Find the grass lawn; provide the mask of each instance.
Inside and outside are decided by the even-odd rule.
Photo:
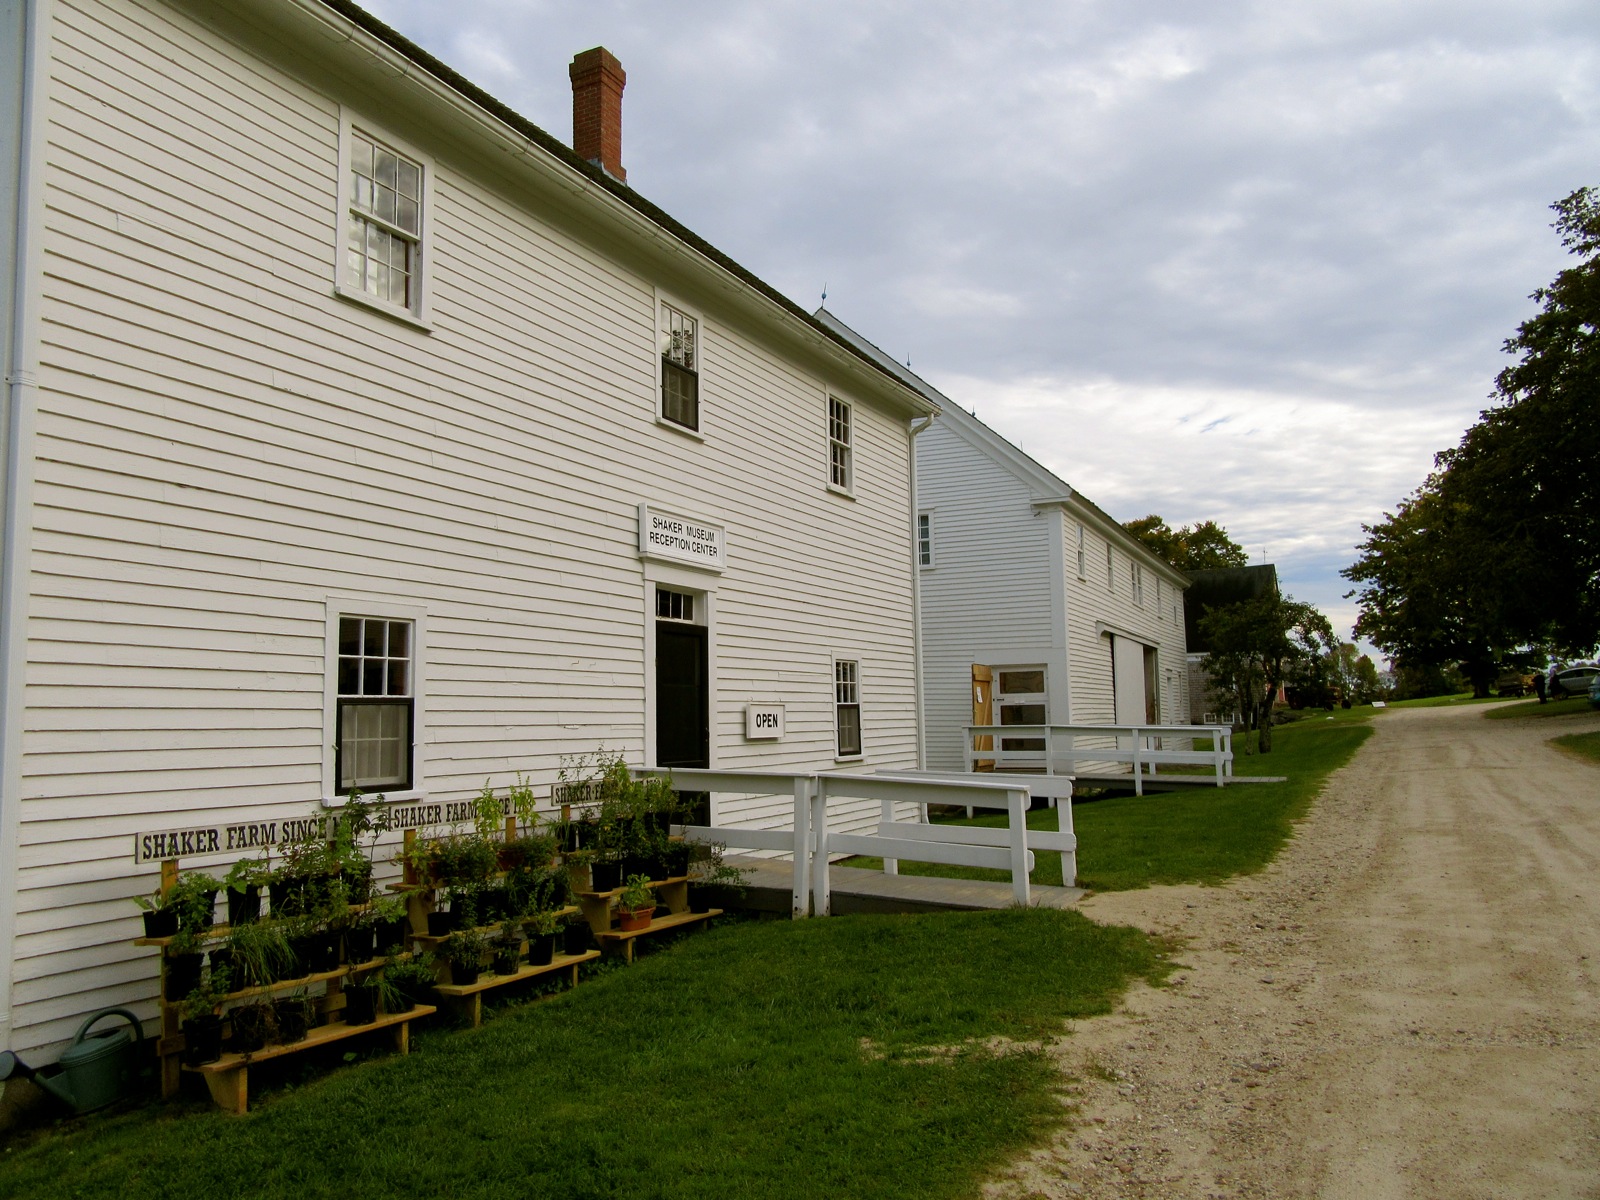
[[[1549,701],[1542,705],[1535,699],[1518,702],[1483,714],[1487,719],[1538,719],[1585,713],[1593,711],[1584,695]]]
[[[1235,772],[1242,775],[1286,775],[1287,782],[1075,801],[1072,815],[1079,842],[1079,886],[1106,891],[1174,883],[1212,883],[1261,870],[1278,851],[1330,772],[1346,762],[1371,732],[1370,709],[1351,709],[1331,714],[1315,713],[1276,729],[1272,754],[1244,757],[1241,738],[1235,738]],[[1009,880],[1009,873],[996,870],[901,861],[900,870],[907,874]],[[1032,879],[1036,884],[1061,884],[1059,853],[1038,851]],[[1030,812],[1029,828],[1056,830],[1058,817],[1053,809]],[[881,869],[881,859],[856,858],[839,865]],[[1005,827],[1004,814],[974,817],[971,823]]]
[[[1600,730],[1591,732],[1563,735],[1551,739],[1551,743],[1578,755],[1600,763]]]
[[[1167,967],[1160,948],[1136,929],[1099,926],[1070,911],[1010,910],[996,912],[724,924],[543,1002],[507,1008],[477,1031],[421,1032],[409,1058],[386,1058],[274,1094],[243,1119],[181,1105],[76,1121],[0,1152],[0,1196],[200,1198],[521,1197],[763,1200],[972,1196],[985,1177],[1064,1120],[1058,1078],[1037,1050],[998,1055],[967,1041],[994,1036],[1026,1040],[1057,1032],[1064,1018],[1106,1012],[1133,978],[1161,981]],[[928,1055],[928,1046],[954,1046],[954,1052]]]

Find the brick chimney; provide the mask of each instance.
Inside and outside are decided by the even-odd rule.
[[[626,182],[626,173],[621,163],[621,106],[626,77],[620,62],[602,46],[577,54],[568,68],[573,92],[573,149],[581,158],[596,164],[619,181]]]

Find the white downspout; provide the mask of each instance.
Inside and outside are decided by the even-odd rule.
[[[30,588],[34,422],[38,387],[40,319],[42,292],[46,82],[49,74],[50,0],[23,0],[24,43],[16,170],[17,196],[10,357],[6,365],[6,403],[3,428],[4,511],[0,540],[0,1048],[12,1046],[12,999],[22,778],[21,757]]]
[[[919,507],[916,459],[916,437],[930,426],[935,417],[930,416],[919,420],[913,418],[908,424],[911,554],[913,605],[913,631],[917,770],[926,770],[922,652],[920,606]],[[927,815],[925,810],[921,818],[926,821]]]

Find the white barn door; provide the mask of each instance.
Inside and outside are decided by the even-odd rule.
[[[1115,724],[1139,725],[1147,723],[1147,711],[1145,646],[1128,638],[1112,635],[1113,676],[1115,705]]]

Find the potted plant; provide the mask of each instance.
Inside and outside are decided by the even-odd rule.
[[[572,890],[578,892],[598,891],[593,872],[593,868],[597,858],[597,852],[593,849],[566,850],[563,854],[563,866],[567,874]]]
[[[254,1002],[235,1007],[229,1014],[232,1028],[231,1047],[234,1051],[247,1054],[262,1049],[276,1030],[270,1003]]]
[[[164,996],[169,1003],[181,1003],[188,994],[200,986],[204,961],[203,945],[197,932],[180,927],[169,942],[163,959],[165,971]]]
[[[430,992],[436,981],[436,970],[432,956],[423,951],[406,958],[391,958],[382,969],[383,977],[393,989],[393,996],[384,1000],[385,1010],[392,1013],[401,1013],[409,1011]]]
[[[272,1006],[278,1042],[291,1044],[304,1040],[313,1021],[314,1007],[312,1000],[303,991],[273,1000]]]
[[[649,880],[644,874],[635,874],[629,878],[618,899],[619,928],[625,932],[641,930],[650,927],[656,902],[654,891],[649,886]]]
[[[516,974],[520,968],[522,941],[517,921],[507,921],[492,948],[492,966],[496,975],[506,976]]]
[[[592,929],[588,921],[579,914],[572,913],[563,918],[559,937],[562,953],[571,956],[580,955],[595,947],[595,941]]]
[[[281,922],[261,921],[230,926],[228,944],[234,976],[245,987],[266,986],[282,978],[294,968],[295,958]]]
[[[132,898],[142,911],[144,937],[152,939],[171,937],[178,932],[178,916],[176,908],[167,906],[165,897],[159,890],[152,895],[143,895]]]
[[[184,1064],[194,1067],[220,1059],[223,1022],[218,1010],[228,995],[230,980],[226,969],[206,973],[200,982],[184,998],[181,1003],[182,1031],[185,1039]]]
[[[464,986],[475,983],[482,968],[483,959],[489,948],[487,940],[473,928],[452,932],[443,944],[443,954],[450,967],[452,984]]]
[[[211,876],[199,871],[183,872],[159,902],[159,908],[175,914],[178,929],[193,932],[209,929],[213,926],[216,896],[221,884]],[[148,907],[149,901],[141,901]]]
[[[522,925],[528,941],[528,960],[531,965],[546,966],[553,962],[556,941],[560,928],[560,919],[554,911],[538,911],[530,914],[524,919]]]
[[[691,860],[688,867],[689,884],[688,889],[690,911],[696,913],[708,912],[713,908],[731,908],[744,894],[748,869],[734,867],[724,861],[725,842],[696,842],[689,845]]]
[[[261,911],[260,888],[269,883],[272,876],[268,852],[261,855],[238,860],[224,877],[228,907],[228,923],[231,927],[259,920]]]
[[[374,899],[365,917],[375,930],[375,951],[385,955],[402,952],[409,947],[411,930],[406,901],[400,896],[385,896]]]

